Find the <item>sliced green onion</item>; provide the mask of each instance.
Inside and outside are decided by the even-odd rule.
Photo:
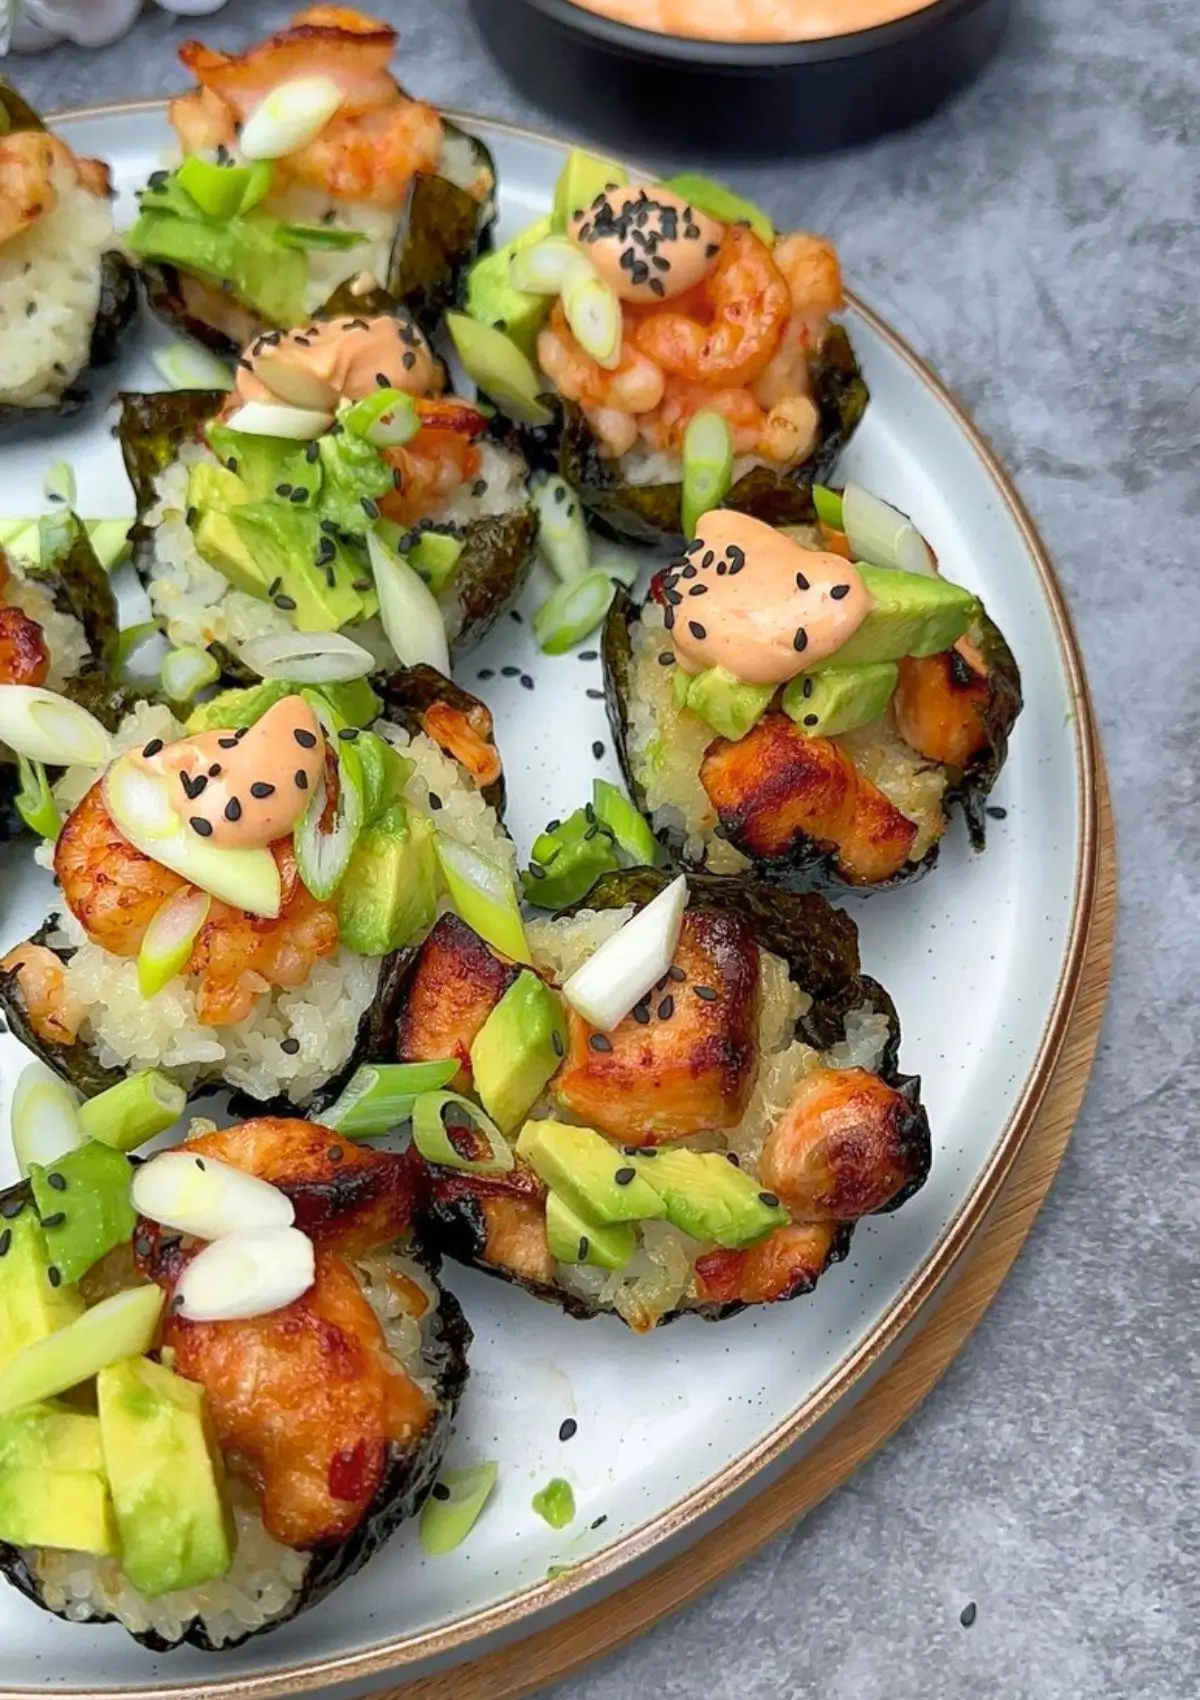
[[[567,1527],[575,1518],[576,1510],[573,1491],[569,1483],[563,1478],[555,1478],[533,1496],[531,1503],[534,1511],[556,1530]]]
[[[409,1119],[417,1098],[447,1085],[458,1072],[459,1064],[454,1060],[419,1063],[364,1065],[357,1069],[336,1101],[320,1118],[322,1124],[350,1138],[372,1138],[387,1134]]]
[[[192,344],[176,342],[163,349],[156,349],[150,356],[158,372],[172,390],[231,390],[235,388],[234,375],[230,368],[214,355]]]
[[[26,825],[44,839],[56,840],[61,826],[61,814],[53,797],[44,764],[28,760],[24,755],[17,757],[21,784],[15,800],[18,811]]]
[[[373,529],[367,535],[368,551],[379,601],[379,615],[389,641],[401,665],[409,668],[426,663],[447,676],[450,671],[449,648],[441,610],[429,588],[403,557],[389,548]]]
[[[595,818],[611,832],[617,844],[633,866],[653,866],[656,858],[656,842],[649,826],[643,817],[618,787],[602,779],[595,779],[593,783],[593,811]]]
[[[83,707],[58,694],[38,686],[0,685],[0,742],[8,745],[16,754],[51,765],[98,765],[110,759],[112,752],[111,738],[103,725]]]
[[[534,491],[534,501],[538,519],[538,543],[547,561],[559,579],[566,583],[578,581],[586,575],[590,566],[590,544],[581,501],[573,488],[560,476],[556,474],[545,479]]]
[[[421,428],[421,420],[413,396],[394,388],[384,388],[376,391],[348,408],[339,416],[346,430],[378,446],[393,446],[406,444]]]
[[[565,982],[562,995],[583,1018],[602,1032],[611,1032],[638,1002],[669,972],[678,944],[689,893],[685,877],[681,875],[607,938]]]
[[[377,668],[374,656],[362,646],[340,633],[332,632],[305,633],[289,632],[248,640],[239,648],[239,659],[262,679],[281,679],[296,683],[317,685],[346,682],[366,677]]]
[[[509,280],[513,287],[525,293],[550,296],[558,295],[577,263],[584,258],[578,246],[565,236],[551,236],[528,247],[516,250],[509,260]]]
[[[615,594],[614,582],[607,573],[593,570],[578,580],[560,585],[534,613],[532,623],[534,634],[541,649],[548,654],[562,654],[593,632],[604,620]]]
[[[49,501],[61,503],[68,507],[74,507],[77,497],[77,485],[74,471],[70,463],[64,460],[58,460],[47,469],[43,481],[44,494]]]
[[[39,522],[35,519],[16,518],[9,520],[0,520],[0,547],[21,560],[35,564],[40,561],[40,541]]]
[[[480,1175],[494,1175],[511,1171],[516,1164],[512,1150],[494,1122],[475,1104],[458,1094],[442,1090],[422,1094],[413,1105],[412,1115],[414,1144],[427,1162]],[[457,1130],[461,1142],[475,1150],[482,1144],[483,1155],[466,1155],[453,1140]],[[447,1123],[447,1112],[453,1112],[453,1119]]]
[[[198,646],[186,646],[169,651],[163,660],[160,670],[160,678],[164,693],[172,702],[187,703],[203,688],[216,682],[220,676],[220,667],[214,656],[206,649]]]
[[[170,1128],[186,1108],[187,1093],[160,1070],[149,1068],[135,1073],[79,1106],[79,1122],[84,1135],[122,1152],[131,1151]]]
[[[443,1471],[422,1509],[419,1524],[419,1537],[422,1548],[429,1556],[442,1556],[456,1549],[468,1536],[486,1505],[497,1480],[498,1464],[488,1461],[466,1468]]]
[[[275,173],[275,161],[262,159],[251,163],[244,192],[237,211],[240,215],[250,211],[264,199],[271,189]]]
[[[229,430],[255,436],[274,437],[289,441],[310,441],[323,436],[333,421],[330,414],[313,408],[266,402],[247,402],[236,410],[224,423]]]
[[[814,483],[812,490],[813,501],[819,520],[831,530],[839,532],[844,531],[843,501],[841,493],[829,487]]]
[[[464,313],[448,312],[445,318],[445,324],[462,365],[467,374],[504,414],[518,423],[538,427],[551,424],[555,415],[540,399],[542,384],[537,368],[512,340],[494,327],[484,324]]]
[[[683,441],[682,504],[682,529],[688,538],[695,537],[700,517],[721,505],[732,486],[733,440],[729,424],[723,415],[712,410],[703,410],[695,415],[686,428]]]
[[[435,835],[435,848],[453,907],[463,920],[486,941],[514,960],[529,963],[530,957],[515,887],[505,868],[454,838],[438,831]]]
[[[918,529],[907,516],[860,485],[848,481],[842,495],[844,527],[854,558],[875,566],[912,572],[931,576],[936,574],[936,567],[928,546]]]
[[[361,762],[354,743],[337,737],[345,724],[316,689],[301,693],[323,727],[329,747],[335,751],[338,774],[338,793],[333,828],[326,832],[320,825],[328,800],[324,766],[300,823],[295,830],[293,839],[299,876],[310,893],[321,902],[330,899],[343,880],[365,821],[365,789]]]
[[[253,110],[242,127],[239,143],[243,157],[251,161],[282,158],[303,148],[317,136],[341,106],[344,96],[343,86],[335,79],[321,74],[287,80],[271,89]]]
[[[161,635],[157,622],[150,620],[123,629],[118,635],[112,651],[114,668],[120,681],[128,682],[134,675],[131,663],[136,653]]]
[[[157,1285],[147,1284],[127,1289],[97,1303],[65,1327],[22,1349],[0,1370],[0,1416],[25,1405],[48,1399],[92,1379],[102,1369],[125,1358],[142,1356],[152,1347],[166,1294]]]
[[[313,226],[296,223],[281,223],[276,230],[276,236],[284,248],[332,250],[347,250],[360,245],[368,239],[362,232],[325,226]]]
[[[176,182],[207,216],[220,220],[228,220],[240,211],[251,173],[250,168],[219,164],[195,153],[186,157],[176,172]]]
[[[622,305],[620,298],[581,254],[564,281],[561,298],[564,312],[573,335],[583,350],[606,369],[615,369],[621,358],[623,328]]]
[[[207,920],[211,906],[211,896],[207,891],[186,887],[167,897],[154,914],[144,934],[137,961],[139,992],[144,999],[152,998],[183,971],[190,957],[196,939]]]
[[[593,569],[605,575],[613,582],[626,588],[632,588],[639,576],[644,558],[617,544],[603,542],[593,550]]]
[[[49,1166],[85,1142],[80,1126],[78,1100],[74,1091],[42,1061],[30,1061],[20,1072],[13,1091],[10,1119],[13,1147],[22,1177],[27,1177],[33,1165]]]

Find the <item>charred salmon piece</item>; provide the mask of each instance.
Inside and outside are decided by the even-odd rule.
[[[701,1304],[766,1303],[782,1300],[812,1289],[828,1264],[837,1238],[837,1228],[831,1223],[781,1226],[755,1245],[742,1250],[718,1250],[700,1257],[694,1266],[698,1300]]]
[[[174,1350],[176,1371],[203,1386],[222,1447],[245,1457],[261,1486],[264,1523],[272,1536],[291,1548],[304,1549],[346,1540],[359,1527],[383,1481],[392,1445],[412,1445],[433,1412],[427,1397],[390,1356],[382,1329],[353,1271],[335,1251],[317,1248],[315,1283],[299,1301],[266,1316],[233,1322],[196,1323],[168,1314],[162,1344]]]
[[[671,975],[609,1035],[599,1034],[574,1009],[568,1009],[568,1053],[550,1088],[557,1107],[622,1143],[663,1143],[737,1125],[744,1115],[756,1075],[759,1004],[759,952],[748,925],[738,916],[696,907],[686,912]]]
[[[923,1112],[913,1107],[903,1093],[863,1069],[816,1069],[804,1077],[786,1112],[769,1136],[763,1151],[759,1170],[763,1185],[776,1194],[795,1219],[802,1222],[848,1222],[881,1209],[929,1170],[928,1128]]]
[[[273,89],[293,79],[310,75],[332,78],[343,92],[340,116],[353,116],[396,101],[397,88],[387,69],[396,40],[396,32],[391,26],[349,8],[315,7],[297,14],[290,25],[237,57],[213,50],[192,39],[179,48],[179,60],[204,88],[219,96],[239,119],[245,120]]]
[[[461,919],[448,913],[439,919],[418,953],[417,962],[409,978],[397,1024],[396,1060],[403,1062],[457,1058],[461,1067],[452,1085],[459,1091],[470,1086],[469,1048],[491,1012],[521,972],[520,967],[499,956]]]
[[[918,829],[872,782],[860,774],[847,754],[829,739],[806,737],[785,714],[768,713],[748,735],[735,742],[717,738],[706,750],[699,776],[729,841],[754,859],[785,858],[808,840],[835,854],[839,870],[848,881],[866,885],[884,881],[904,868]]]
[[[483,1256],[488,1263],[523,1280],[548,1285],[555,1281],[555,1262],[547,1240],[544,1203],[542,1199],[495,1192],[481,1195],[479,1200],[486,1236]]]
[[[183,1149],[202,1157],[209,1156],[272,1183],[286,1193],[295,1208],[297,1226],[315,1240],[348,1252],[386,1245],[410,1229],[418,1200],[417,1168],[411,1155],[380,1152],[343,1140],[325,1128],[306,1120],[278,1117],[258,1117],[236,1126],[189,1141]]]
[[[41,626],[16,606],[0,606],[0,684],[35,686],[43,684],[50,670],[50,659]]]
[[[924,757],[954,769],[965,770],[977,756],[988,750],[991,742],[985,718],[992,695],[985,662],[976,648],[964,640],[958,647],[933,656],[903,659],[899,664],[899,680],[893,700],[897,727],[906,743]]]

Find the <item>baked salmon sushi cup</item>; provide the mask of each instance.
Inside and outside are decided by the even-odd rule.
[[[113,221],[109,168],[101,161],[78,157],[62,139],[52,134],[9,84],[0,79],[0,441],[24,438],[77,413],[94,399],[137,321],[138,295],[134,270],[122,252]]]
[[[160,1068],[191,1094],[225,1086],[254,1104],[300,1106],[353,1071],[392,957],[427,934],[451,889],[511,885],[516,856],[494,806],[502,797],[500,761],[486,707],[425,670],[388,680],[381,697],[364,684],[299,688],[280,681],[227,691],[195,711],[186,727],[163,705],[140,703],[91,764],[69,767],[52,792],[62,823],[36,854],[59,880],[61,908],[31,941],[13,948],[0,966],[0,1001],[17,1036],[88,1097],[133,1069]]]
[[[454,916],[444,916],[413,956],[392,999],[386,1056],[410,1063],[439,1059],[459,1067],[449,1090],[416,1103],[412,1138],[428,1169],[430,1231],[439,1248],[583,1317],[612,1312],[640,1333],[683,1313],[718,1319],[746,1306],[808,1293],[829,1264],[844,1255],[857,1219],[897,1208],[924,1183],[930,1164],[930,1134],[917,1080],[897,1072],[898,1023],[887,993],[860,973],[855,924],[817,895],[780,893],[750,881],[667,875],[643,868],[606,875],[573,914],[529,923],[527,963],[505,957]]]
[[[151,306],[161,318],[220,354],[233,354],[259,334],[300,327],[334,299],[385,298],[406,303],[429,324],[457,292],[460,276],[476,255],[495,217],[495,170],[488,150],[429,105],[404,93],[388,69],[398,37],[392,26],[347,7],[307,8],[267,40],[233,57],[188,40],[178,55],[199,86],[170,103],[169,118],[183,159],[151,176],[127,243],[141,264]]]
[[[836,525],[776,529],[725,509],[705,514],[687,551],[653,580],[650,598],[641,606],[620,595],[607,618],[603,656],[610,721],[629,788],[656,836],[684,866],[721,874],[753,874],[794,889],[873,890],[910,881],[934,864],[952,806],[963,809],[975,848],[983,848],[986,799],[1001,769],[1021,704],[1020,673],[1005,640],[973,594],[944,579],[917,528],[888,505],[850,485],[845,498],[856,515],[861,501],[881,521],[885,535],[855,551]],[[841,497],[822,491],[822,500],[841,518]]]
[[[397,313],[320,318],[292,334],[268,334],[249,344],[239,362],[235,393],[196,391],[123,395],[119,437],[139,508],[134,557],[157,619],[175,647],[211,649],[226,677],[253,677],[253,651],[263,646],[277,662],[278,641],[297,634],[318,644],[348,639],[381,668],[426,662],[448,672],[450,651],[476,643],[518,594],[533,564],[536,524],[526,462],[512,432],[445,391],[446,371],[410,315]]]
[[[833,317],[844,304],[839,262],[830,243],[807,233],[778,234],[764,212],[707,179],[689,174],[663,183],[631,181],[614,163],[575,150],[562,171],[553,213],[477,263],[467,282],[465,326],[456,316],[450,325],[468,370],[500,406],[514,406],[530,426],[542,424],[542,450],[557,453],[558,468],[605,530],[632,541],[667,544],[685,533],[697,469],[709,480],[706,506],[722,503],[782,525],[811,519],[811,485],[825,480],[865,410],[867,390],[845,330]]]
[[[118,1623],[150,1650],[227,1648],[288,1622],[357,1572],[420,1507],[434,1483],[465,1381],[470,1330],[414,1238],[418,1179],[411,1159],[337,1142],[327,1129],[301,1120],[262,1118],[216,1132],[196,1123],[187,1142],[135,1167],[119,1150],[93,1140],[61,1153],[0,1199],[0,1572],[29,1599],[72,1624]]]

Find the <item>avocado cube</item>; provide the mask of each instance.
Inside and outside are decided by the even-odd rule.
[[[133,1585],[150,1597],[201,1584],[224,1575],[232,1564],[236,1539],[227,1493],[223,1460],[202,1387],[145,1358],[130,1358],[101,1370],[97,1378],[97,1400],[105,1458],[126,1573]]]
[[[568,1264],[585,1264],[616,1271],[626,1266],[636,1249],[636,1231],[631,1225],[622,1223],[605,1225],[577,1211],[557,1192],[549,1191],[546,1202],[546,1230],[549,1249],[557,1262]]]
[[[878,662],[846,667],[836,665],[800,675],[789,683],[783,694],[782,707],[803,732],[813,737],[836,736],[872,722],[885,712],[898,682],[899,670],[895,662]]]
[[[469,1055],[475,1088],[486,1112],[505,1134],[516,1126],[535,1104],[565,1055],[568,1037],[560,997],[532,970],[523,970],[493,1009],[471,1045]]]
[[[977,600],[970,592],[938,576],[877,567],[855,563],[874,604],[860,626],[835,655],[838,667],[932,655],[950,648],[968,630],[977,612]]]
[[[394,804],[361,833],[336,898],[341,942],[358,955],[382,956],[402,947],[432,924],[437,908],[437,864],[431,824],[421,815],[408,815],[402,804]]]
[[[707,668],[690,678],[687,691],[687,707],[703,719],[724,738],[735,741],[745,736],[762,718],[777,688],[773,685],[756,685],[743,682],[723,666]]]
[[[84,1313],[84,1301],[74,1288],[61,1282],[57,1269],[53,1282],[50,1277],[52,1263],[45,1237],[32,1205],[25,1205],[15,1217],[0,1215],[0,1369],[28,1346],[64,1328]]]
[[[268,215],[251,215],[220,222],[150,208],[142,212],[127,236],[128,246],[140,257],[160,261],[228,286],[234,296],[272,324],[284,326],[303,322],[303,296],[308,280],[308,258],[302,251],[286,247],[278,240],[277,221]]]
[[[283,680],[267,680],[253,686],[232,688],[221,692],[193,710],[186,723],[188,734],[214,730],[231,730],[254,725],[273,705],[302,688],[295,683]],[[367,727],[377,718],[382,703],[365,678],[344,683],[302,687],[314,691],[329,704],[335,716],[347,726]]]
[[[189,473],[187,499],[189,509],[195,509],[198,514],[209,509],[225,512],[252,499],[250,487],[239,475],[210,461],[201,461],[192,466]]]
[[[700,173],[684,172],[666,180],[665,187],[682,196],[696,209],[725,224],[746,223],[769,248],[774,246],[776,234],[773,224],[766,212],[724,185]]]
[[[132,1167],[126,1155],[94,1139],[66,1155],[49,1167],[32,1165],[30,1179],[49,1254],[65,1283],[74,1283],[111,1250],[132,1240],[137,1218],[131,1201]]]
[[[264,565],[258,561],[234,524],[231,512],[211,508],[201,512],[194,530],[195,542],[200,555],[237,589],[255,597],[266,598],[270,578]]]
[[[323,469],[318,459],[308,459],[308,445],[284,439],[236,431],[224,424],[212,423],[206,429],[207,442],[222,464],[214,470],[239,479],[249,492],[243,500],[258,502],[275,500],[290,502],[296,490],[302,490],[309,505],[315,502],[323,483]],[[193,499],[189,480],[189,499]]]
[[[318,438],[319,463],[323,474],[319,504],[320,517],[334,523],[343,533],[364,537],[378,517],[378,500],[394,490],[393,470],[374,445],[348,430]]]
[[[111,1556],[120,1552],[120,1541],[107,1485],[102,1474],[17,1467],[0,1473],[0,1540],[21,1548],[41,1547]]]
[[[748,1245],[791,1220],[774,1195],[764,1191],[753,1177],[731,1164],[723,1154],[659,1147],[652,1158],[642,1156],[637,1159],[639,1171],[647,1176],[665,1203],[667,1219],[687,1235],[731,1249]]]
[[[527,1121],[518,1140],[516,1151],[550,1188],[558,1192],[578,1214],[593,1217],[603,1225],[665,1217],[666,1204],[657,1191],[639,1172],[633,1161],[594,1130],[552,1121]]]
[[[537,335],[549,316],[553,298],[516,289],[509,279],[509,265],[513,255],[540,242],[552,233],[552,217],[548,215],[528,227],[501,247],[482,257],[471,267],[466,284],[465,311],[472,319],[503,332],[529,357],[533,356]]]
[[[552,221],[553,232],[565,233],[574,215],[589,208],[595,198],[609,188],[622,186],[628,182],[628,175],[624,168],[613,161],[580,148],[572,148],[556,183]]]
[[[443,532],[427,531],[422,534],[408,554],[408,562],[422,577],[435,595],[439,595],[450,581],[466,546],[462,538]]]
[[[333,631],[363,618],[363,600],[352,588],[351,570],[343,563],[329,574],[315,564],[322,533],[315,513],[277,501],[247,503],[232,510],[227,520],[237,538],[237,547],[213,564],[232,578],[231,567],[243,566],[248,559],[263,588],[257,592],[248,582],[238,586],[270,598],[288,613],[296,629],[303,632]],[[196,533],[197,544],[207,557],[203,536],[211,534],[211,523],[224,517],[208,513],[203,515]]]
[[[538,907],[558,910],[582,899],[601,876],[620,867],[614,836],[609,829],[597,826],[593,811],[575,811],[553,831],[539,835],[532,846],[530,867],[522,876],[523,893],[527,901]]]
[[[99,1419],[53,1402],[40,1402],[15,1411],[0,1419],[0,1475],[15,1469],[37,1469],[62,1473],[105,1474]]]

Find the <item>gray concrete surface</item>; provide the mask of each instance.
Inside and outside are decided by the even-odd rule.
[[[1200,1696],[1197,1272],[1200,935],[1200,580],[1200,441],[1196,303],[1200,264],[1200,6],[1189,0],[1021,0],[1005,54],[957,104],[922,129],[828,162],[741,168],[730,174],[781,219],[828,230],[839,240],[851,277],[956,387],[1017,476],[1065,579],[1088,655],[1116,798],[1122,869],[1121,928],[1112,1003],[1095,1077],[1066,1163],[1026,1251],[973,1340],[920,1413],[841,1493],[702,1602],[568,1685],[573,1700],[681,1700],[698,1692],[739,1700],[819,1694],[823,1700],[1187,1700]],[[405,80],[429,99],[536,121],[539,116],[499,84],[458,0],[383,1],[403,27]],[[190,27],[157,13],[130,40],[92,56],[66,48],[20,66],[25,92],[48,107],[167,90],[178,82],[172,48]],[[226,45],[252,38],[292,9],[278,0],[237,0],[202,32]]]

